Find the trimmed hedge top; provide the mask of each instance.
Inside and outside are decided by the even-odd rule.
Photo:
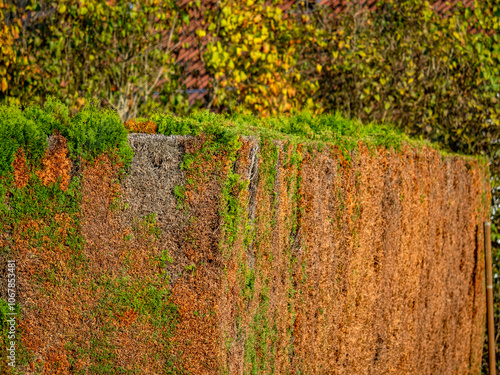
[[[0,177],[12,172],[12,166],[16,152],[20,147],[24,148],[28,164],[37,167],[41,160],[47,146],[47,137],[55,132],[61,133],[68,141],[68,146],[71,158],[91,159],[110,148],[118,148],[120,157],[125,161],[131,160],[133,154],[127,142],[127,132],[119,117],[115,112],[97,109],[94,105],[90,104],[71,118],[68,108],[59,101],[50,99],[42,108],[38,105],[32,105],[23,111],[18,106],[0,106],[0,162]]]
[[[237,115],[229,116],[202,111],[194,113],[186,117],[178,117],[167,114],[154,114],[150,119],[158,125],[158,133],[169,135],[197,135],[203,132],[218,134],[224,142],[236,135],[254,135],[271,137],[277,139],[289,139],[299,141],[329,142],[352,149],[357,145],[359,140],[373,145],[398,148],[404,142],[410,142],[409,138],[400,131],[389,125],[373,124],[364,125],[357,121],[347,119],[338,114],[324,114],[315,116],[309,112],[300,112],[290,116],[259,118],[249,115]]]
[[[186,117],[178,117],[168,114],[154,113],[150,119],[136,119],[157,125],[157,133],[167,135],[197,135],[204,133],[213,134],[219,142],[226,144],[236,142],[239,135],[254,136],[308,143],[331,143],[345,150],[353,150],[360,140],[370,146],[399,149],[405,142],[417,145],[427,144],[435,148],[439,148],[424,141],[412,140],[400,131],[387,124],[373,124],[364,125],[358,121],[346,119],[339,114],[326,114],[315,116],[308,112],[302,112],[289,116],[261,118],[245,115],[235,115],[231,116],[203,111],[194,113]],[[67,140],[71,158],[75,160],[79,158],[90,159],[109,149],[118,149],[119,157],[126,163],[131,160],[133,153],[127,142],[127,129],[114,111],[98,109],[94,103],[90,102],[74,116],[70,116],[68,108],[58,100],[49,99],[44,106],[32,105],[23,110],[16,106],[0,105],[0,177],[12,172],[12,166],[16,152],[20,147],[24,148],[28,163],[36,168],[40,162],[47,146],[47,136],[59,131]],[[128,130],[136,131],[137,127]]]

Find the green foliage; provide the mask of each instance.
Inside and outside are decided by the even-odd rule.
[[[169,255],[168,249],[164,249],[158,258],[157,261],[158,259],[161,268],[163,268],[168,264],[169,264],[173,263],[173,259],[172,256]]]
[[[123,121],[154,109],[175,109],[182,112],[186,108],[187,102],[181,93],[178,78],[180,71],[171,51],[178,39],[177,33],[187,15],[179,10],[175,1],[113,1],[105,0],[21,1],[9,0],[5,4],[0,1],[0,20],[5,18],[9,21],[0,32],[0,40],[8,45],[0,58],[0,74],[1,90],[0,99],[11,101],[25,105],[30,101],[43,102],[47,96],[52,95],[62,100],[73,111],[79,109],[88,95],[99,98],[100,104],[115,109]]]
[[[39,162],[45,151],[47,145],[46,134],[35,122],[26,117],[24,113],[19,108],[15,107],[0,106],[0,143],[2,146],[0,149],[0,176],[4,176],[9,173],[13,173],[13,164],[16,151],[21,147],[25,150],[28,163],[34,164]]]
[[[486,14],[481,13],[488,4],[477,4],[475,13],[458,5],[449,17],[442,17],[435,12],[429,3],[414,0],[396,1],[388,0],[380,3],[376,11],[360,10],[354,3],[346,12],[334,17],[326,10],[318,10],[314,16],[315,30],[318,39],[324,42],[313,45],[304,52],[304,59],[311,61],[304,65],[304,76],[317,77],[320,87],[314,96],[325,111],[339,111],[351,118],[358,118],[365,122],[375,121],[382,122],[390,121],[410,134],[417,135],[439,142],[455,152],[489,154],[490,141],[500,135],[500,112],[497,95],[500,84],[498,45],[498,35],[485,32],[471,33],[470,28],[478,28]],[[321,64],[323,68],[320,74],[313,68],[313,62]]]
[[[78,179],[75,179],[70,185],[66,191],[62,191],[57,184],[52,184],[45,186],[39,181],[37,177],[32,176],[27,187],[21,189],[13,188],[10,190],[9,203],[9,208],[1,207],[1,211],[5,218],[14,222],[18,222],[24,218],[28,217],[35,220],[48,218],[57,213],[68,212],[73,214],[77,211],[80,197],[79,190],[80,185]]]
[[[205,110],[203,111],[196,111],[186,116],[182,117],[166,114],[156,113],[151,116],[151,120],[158,125],[158,133],[166,135],[199,135],[204,132],[215,136],[213,146],[215,147],[219,144],[228,146],[229,144],[237,142],[238,133],[232,124],[229,117],[223,114],[216,114]]]
[[[34,167],[38,167],[47,146],[47,136],[52,134],[56,131],[60,132],[68,141],[70,156],[75,160],[79,158],[91,159],[106,151],[118,148],[118,154],[124,162],[129,162],[133,155],[127,141],[127,133],[121,121],[115,112],[99,109],[91,103],[87,105],[75,116],[71,118],[67,107],[58,100],[49,98],[43,107],[35,104],[28,107],[23,111],[15,105],[0,105],[0,141],[3,146],[0,150],[0,177],[12,171],[12,165],[16,151],[21,147],[25,151],[28,164]]]
[[[387,124],[370,123],[365,125],[356,120],[349,120],[338,113],[332,114],[313,115],[311,112],[305,111],[295,113],[288,116],[278,116],[261,118],[245,114],[235,114],[231,116],[201,111],[182,117],[178,117],[171,115],[155,114],[150,118],[158,124],[158,132],[167,135],[199,135],[203,132],[215,136],[212,147],[218,147],[217,143],[229,148],[238,148],[238,135],[255,135],[271,139],[285,139],[304,142],[329,142],[350,150],[356,147],[359,141],[365,142],[369,145],[391,148],[399,148],[404,142],[413,142],[397,128]],[[189,160],[184,160],[184,166],[189,168]]]
[[[242,180],[240,175],[230,171],[224,182],[222,190],[222,200],[221,217],[223,218],[225,225],[223,229],[223,237],[229,245],[232,245],[236,239],[243,215],[245,210],[240,203],[240,196],[242,192],[246,190],[248,186],[248,182]]]
[[[124,369],[122,366],[116,366],[117,356],[115,352],[115,348],[109,341],[109,337],[105,336],[101,338],[92,337],[90,340],[90,346],[89,355],[93,363],[89,366],[88,370],[95,374],[103,375],[122,374],[120,375],[131,374],[137,374],[136,371]],[[85,373],[82,371],[78,373]]]
[[[144,216],[138,223],[141,228],[147,233],[151,235],[152,235],[158,239],[159,238],[161,234],[161,230],[158,226],[156,220],[156,213],[151,213],[149,214]]]
[[[103,152],[118,149],[118,156],[126,163],[132,159],[132,151],[127,141],[127,133],[122,123],[116,113],[111,111],[98,109],[93,103],[87,103],[75,117],[70,117],[68,108],[57,99],[49,98],[43,107],[36,104],[27,107],[23,112],[17,105],[0,105],[0,143],[5,146],[0,149],[0,176],[12,172],[12,165],[16,151],[21,147],[25,150],[28,164],[37,167],[47,147],[47,136],[53,134],[55,130],[59,132],[67,139],[71,158],[75,161],[80,158],[88,160],[96,157]]]
[[[269,319],[268,315],[269,303],[269,288],[266,284],[262,289],[259,300],[259,305],[256,313],[253,317],[251,324],[251,333],[245,338],[245,353],[244,358],[246,366],[250,368],[250,374],[255,375],[263,373],[273,373],[269,369],[273,366],[272,361],[275,351],[273,336],[276,334],[271,326],[273,319]]]
[[[120,119],[115,112],[106,110],[102,111],[98,109],[94,106],[90,105],[77,113],[72,119],[70,125],[61,134],[67,136],[71,153],[76,156],[80,156],[86,159],[94,157],[116,146],[120,150],[119,154],[122,159],[127,162],[131,160],[133,155],[127,140],[127,133]]]
[[[163,327],[162,332],[165,338],[170,337],[172,329],[175,327],[177,320],[177,307],[169,302],[170,291],[162,285],[152,281],[142,280],[133,281],[126,277],[120,279],[110,280],[105,280],[103,285],[109,292],[100,303],[100,307],[105,311],[111,314],[122,313],[130,309],[138,312],[142,319],[146,319],[155,327]]]
[[[90,358],[89,370],[93,373],[100,374],[139,374],[144,370],[136,366],[132,369],[125,369],[117,364],[117,357],[115,351],[115,346],[110,339],[117,331],[116,324],[112,323],[128,312],[136,314],[138,319],[149,324],[161,332],[156,339],[168,348],[170,344],[168,340],[175,330],[178,319],[178,314],[176,306],[169,302],[170,292],[167,286],[161,280],[139,279],[133,279],[127,276],[116,278],[103,277],[95,283],[94,288],[98,285],[104,288],[105,292],[99,300],[96,307],[89,314],[98,318],[102,332],[102,336],[92,335],[88,348],[76,347],[74,343],[69,344],[77,355],[73,360],[80,358]],[[168,363],[175,362],[166,349],[164,356]],[[81,374],[88,370],[82,369]]]

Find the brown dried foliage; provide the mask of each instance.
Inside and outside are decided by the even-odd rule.
[[[13,164],[14,174],[14,178],[15,184],[17,188],[21,188],[25,187],[29,179],[28,167],[27,167],[25,154],[23,149],[19,148],[15,154],[15,158]]]
[[[44,220],[26,220],[16,225],[12,233],[13,253],[19,264],[18,277],[19,302],[23,308],[23,318],[20,325],[22,343],[33,355],[32,363],[19,369],[26,374],[36,374],[42,369],[42,374],[72,374],[80,371],[92,375],[91,366],[96,366],[95,343],[107,343],[113,356],[113,366],[136,372],[152,374],[164,372],[167,343],[154,337],[163,336],[158,327],[153,327],[146,319],[141,319],[133,309],[122,311],[116,310],[111,314],[102,308],[114,308],[105,304],[113,290],[101,283],[107,279],[113,283],[125,276],[138,285],[165,287],[155,257],[160,253],[159,240],[147,228],[130,219],[125,210],[116,207],[116,199],[122,194],[117,175],[122,165],[103,154],[92,163],[83,166],[81,215],[80,220],[81,229],[86,241],[79,262],[75,263],[74,250],[65,243],[69,230],[80,230],[75,219],[66,214],[58,214],[55,218],[57,225],[53,235],[42,238],[42,246],[37,246],[31,237],[49,224]],[[58,160],[49,154],[45,160]],[[53,164],[46,162],[46,168]]]
[[[56,215],[49,221],[42,219],[24,219],[12,228],[10,244],[13,246],[11,258],[16,259],[18,265],[16,278],[17,282],[16,288],[18,297],[18,302],[23,308],[22,320],[19,321],[18,329],[21,344],[34,355],[33,361],[26,366],[17,366],[25,374],[36,374],[41,368],[43,374],[70,374],[70,367],[68,354],[64,346],[67,342],[69,332],[79,332],[81,318],[74,306],[79,302],[74,300],[75,289],[69,280],[75,280],[74,271],[71,266],[71,250],[66,243],[69,230],[75,227],[75,220],[67,214],[61,213]],[[50,237],[45,235],[41,238],[41,242],[32,238],[34,234],[47,230],[47,225],[51,225],[54,230]],[[5,256],[1,257],[2,264],[6,261]]]
[[[261,373],[281,373],[338,374],[437,373],[456,374],[479,373],[484,319],[484,298],[481,223],[489,217],[487,169],[478,163],[454,157],[443,158],[436,151],[426,148],[420,151],[407,147],[400,153],[379,149],[372,155],[364,145],[347,160],[336,149],[302,153],[303,159],[299,166],[286,163],[286,153],[281,144],[273,192],[267,193],[263,177],[259,181],[253,248],[256,277],[252,300],[243,299],[238,268],[243,261],[247,270],[253,268],[243,243],[237,240],[231,249],[232,254],[226,265],[227,274],[220,303],[220,334],[231,343],[224,353],[225,367],[231,374],[250,373],[253,364],[245,360],[244,340],[256,334],[259,328],[251,325],[259,310],[259,301],[264,294],[270,294],[266,314],[271,330],[266,342],[267,354],[255,347]],[[249,156],[248,149],[239,155],[244,162]],[[236,318],[243,334],[237,332]],[[297,186],[296,173],[302,181]],[[294,231],[293,219],[299,223]]]
[[[190,224],[184,229],[182,247],[185,258],[191,268],[186,269],[173,287],[172,294],[172,302],[178,306],[180,315],[176,333],[172,340],[173,346],[172,354],[179,358],[179,367],[190,374],[218,374],[221,366],[221,339],[218,333],[218,303],[220,299],[221,259],[218,246],[220,239],[220,224],[219,211],[221,191],[221,182],[227,174],[229,166],[226,155],[221,154],[207,159],[200,159],[198,164],[192,170],[204,172],[189,177],[191,182],[186,185],[186,202],[189,208],[187,213]],[[203,150],[207,140],[204,136],[193,139],[184,139],[183,144],[185,152],[194,153]]]
[[[128,175],[121,185],[121,199],[128,208],[123,213],[125,222],[132,223],[145,216],[155,213],[155,219],[161,232],[158,244],[159,250],[168,250],[169,255],[173,257],[176,261],[166,267],[171,283],[175,283],[179,275],[189,263],[182,248],[184,240],[183,234],[186,224],[186,219],[182,211],[177,209],[177,199],[173,193],[176,186],[185,184],[184,172],[180,168],[184,152],[182,142],[176,137],[166,137],[162,135],[150,135],[134,134],[129,136],[129,142],[134,151],[135,155],[132,161]]]
[[[103,277],[112,280],[117,280],[126,275],[130,280],[144,286],[162,284],[158,266],[155,259],[161,251],[159,239],[149,232],[150,228],[140,225],[140,218],[132,219],[124,206],[115,206],[123,201],[123,192],[118,180],[118,173],[121,167],[120,163],[113,162],[106,156],[100,156],[94,164],[86,167],[82,184],[83,195],[82,204],[82,231],[86,239],[85,254],[91,266],[86,272],[88,280],[97,280]],[[122,313],[116,312],[106,323],[114,327],[110,333],[103,328],[105,324],[88,326],[85,334],[88,341],[91,336],[99,336],[108,340],[116,357],[113,361],[115,365],[131,370],[140,368],[143,373],[161,373],[165,365],[165,358],[163,354],[166,349],[165,343],[154,338],[162,333],[146,321],[139,318],[137,312],[130,308]],[[105,297],[110,291],[99,287],[91,296],[95,302]]]
[[[426,373],[453,374],[479,373],[485,310],[483,276],[482,221],[489,217],[489,190],[486,168],[477,162],[456,157],[443,157],[429,147],[418,150],[407,146],[399,153],[382,149],[369,151],[362,143],[348,161],[339,150],[306,151],[298,147],[302,162],[290,163],[293,150],[280,142],[274,144],[280,149],[271,190],[261,168],[265,160],[256,161],[260,146],[254,139],[244,139],[234,166],[223,153],[200,159],[188,176],[178,168],[184,153],[203,152],[207,137],[185,138],[154,136],[133,136],[129,139],[136,153],[129,174],[120,185],[118,178],[119,165],[105,155],[84,167],[82,186],[81,229],[86,241],[83,251],[86,265],[71,265],[71,250],[64,244],[68,231],[75,226],[75,219],[60,213],[56,238],[45,238],[42,248],[32,245],[30,234],[44,227],[43,220],[25,220],[13,229],[12,237],[19,265],[19,292],[25,313],[21,326],[23,344],[36,355],[25,373],[34,375],[38,360],[44,374],[84,372],[93,363],[90,355],[78,355],[75,348],[90,349],[92,340],[107,340],[114,349],[114,365],[130,370],[141,368],[144,374],[164,373],[166,351],[176,359],[174,371],[195,374],[249,374],[255,364],[247,358],[251,336],[262,342],[254,347],[259,373],[353,374]],[[165,344],[153,338],[160,332],[131,308],[109,314],[96,314],[109,291],[97,282],[103,278],[117,279],[124,275],[140,283],[161,283],[162,270],[170,276],[171,300],[180,309],[176,334]],[[247,191],[233,191],[244,209],[235,242],[229,244],[223,236],[220,212],[222,184],[230,169],[249,182]],[[174,186],[185,185],[187,210],[178,210]],[[160,269],[157,257],[167,248],[174,261]],[[156,224],[141,225],[141,218],[155,212]],[[252,271],[256,278],[252,287],[246,288],[246,275]],[[261,331],[266,321],[270,332],[266,337]]]
[[[152,121],[138,121],[135,119],[130,119],[124,123],[125,128],[127,129],[129,133],[141,133],[156,134],[157,130],[157,125]]]
[[[67,140],[63,136],[58,133],[56,133],[49,137],[49,146],[42,161],[43,166],[41,170],[36,171],[37,176],[39,177],[45,186],[51,183],[57,182],[60,177],[60,187],[64,192],[68,187],[71,176],[71,162],[68,156]]]

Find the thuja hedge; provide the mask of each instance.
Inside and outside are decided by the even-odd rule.
[[[47,136],[57,131],[67,139],[71,158],[75,160],[79,158],[91,159],[108,150],[118,148],[120,157],[125,161],[130,161],[133,153],[127,142],[127,129],[114,111],[102,110],[91,104],[86,106],[74,116],[70,116],[68,108],[59,101],[51,99],[44,106],[32,105],[23,110],[17,106],[0,106],[0,141],[2,145],[0,152],[0,176],[6,176],[12,172],[15,152],[21,147],[25,150],[28,164],[37,168],[47,146]],[[315,116],[307,112],[299,113],[295,115],[261,119],[251,116],[226,116],[203,111],[194,113],[186,117],[179,117],[167,114],[153,114],[150,119],[159,126],[157,132],[166,135],[198,135],[203,132],[216,134],[223,141],[238,135],[247,135],[262,134],[281,138],[286,135],[299,139],[340,143],[347,145],[352,145],[359,140],[379,145],[394,146],[410,139],[392,126],[375,124],[363,125],[359,122],[347,119],[338,114]]]
[[[16,152],[21,148],[25,151],[27,166],[33,171],[40,168],[42,158],[46,150],[49,135],[58,133],[68,140],[69,158],[78,166],[82,160],[92,160],[102,153],[108,151],[115,151],[125,166],[132,159],[133,153],[127,141],[127,133],[137,129],[126,127],[114,111],[100,109],[90,101],[76,116],[71,116],[68,107],[56,99],[50,99],[42,106],[35,104],[23,109],[16,105],[0,106],[0,195],[3,197],[13,182],[13,164]],[[198,135],[205,133],[213,135],[216,142],[223,144],[232,144],[237,147],[237,137],[243,136],[257,135],[264,138],[321,143],[326,142],[335,144],[345,150],[351,150],[361,141],[369,145],[399,148],[403,142],[423,143],[410,139],[400,131],[390,125],[373,123],[364,125],[357,121],[347,119],[338,114],[326,114],[315,116],[308,112],[300,112],[294,115],[259,119],[249,115],[224,115],[201,111],[185,117],[156,113],[151,116],[151,120],[157,127],[157,133],[167,135]],[[5,210],[4,202],[0,198],[0,207]]]
[[[75,173],[68,186],[63,190],[59,183],[44,184],[37,173],[43,169],[43,162],[48,146],[49,135],[60,134],[66,139],[70,158],[76,167],[99,156],[103,152],[110,151],[116,154],[124,162],[130,161],[133,155],[127,141],[127,132],[116,113],[109,111],[101,111],[91,104],[74,116],[70,116],[67,107],[56,100],[49,100],[43,107],[32,105],[23,110],[16,106],[0,106],[0,259],[4,260],[16,257],[16,247],[20,239],[26,239],[30,245],[45,250],[64,246],[71,249],[72,264],[81,263],[84,240],[80,232],[78,218],[81,200],[81,186],[79,173]],[[14,164],[17,152],[22,150],[25,160],[26,187],[16,186]],[[7,341],[7,327],[5,323],[8,318],[9,307],[6,301],[0,298],[0,333],[3,340],[2,347]],[[19,339],[17,354],[17,365],[27,364],[32,360],[32,356]],[[58,220],[63,214],[70,218],[67,224],[70,228],[65,235],[59,235],[58,230],[62,228]],[[23,229],[27,222],[43,222],[42,228],[33,232],[33,228]],[[0,372],[4,373],[6,364],[4,360],[0,364]],[[0,296],[4,297],[7,292],[6,284]],[[21,233],[22,238],[15,238],[14,233]],[[15,307],[22,312],[22,302]],[[19,295],[15,297],[17,301],[23,297]],[[41,278],[47,277],[42,271]]]
[[[49,100],[44,106],[32,105],[23,110],[15,106],[0,106],[0,201],[0,256],[10,255],[14,246],[10,233],[22,220],[29,218],[44,221],[45,227],[41,233],[31,235],[36,243],[46,241],[45,237],[53,234],[42,232],[59,225],[54,219],[60,213],[70,214],[72,228],[64,242],[72,250],[73,264],[86,263],[81,253],[86,241],[81,233],[78,218],[81,202],[81,169],[74,168],[69,186],[64,192],[58,184],[43,185],[35,171],[43,167],[42,161],[48,145],[48,136],[59,133],[67,140],[69,156],[75,167],[98,158],[103,152],[115,155],[125,168],[134,155],[127,141],[127,133],[136,131],[140,126],[131,127],[123,124],[116,113],[99,109],[90,102],[74,116],[70,115],[67,107],[56,100]],[[367,125],[344,118],[337,114],[327,114],[316,116],[303,112],[288,116],[261,119],[249,116],[230,116],[214,114],[204,111],[183,118],[157,112],[149,118],[136,121],[155,125],[157,133],[168,135],[207,135],[207,141],[202,149],[208,158],[220,151],[225,152],[229,161],[234,160],[242,144],[240,136],[253,136],[265,140],[283,140],[289,143],[298,143],[315,148],[320,148],[326,143],[337,146],[347,156],[361,141],[370,148],[382,147],[398,149],[407,143],[420,147],[423,142],[412,140],[389,125],[372,123]],[[224,222],[223,231],[226,243],[219,246],[223,252],[237,236],[242,207],[237,196],[243,188],[237,172],[230,170],[223,183],[220,214]],[[271,141],[262,151],[262,170],[272,189],[277,155],[277,149]],[[28,185],[24,188],[16,187],[14,177],[14,160],[19,149],[24,149],[29,175]],[[89,354],[99,368],[112,365],[112,356],[105,360],[99,359],[96,353],[112,353],[112,348],[96,344],[95,353]],[[193,163],[201,165],[196,155],[185,154],[182,167],[186,170],[188,186],[190,170],[194,172]],[[4,339],[6,334],[5,301],[0,300],[0,322]],[[29,350],[20,347],[19,356],[20,364],[27,364],[33,360]],[[169,322],[175,320],[175,307],[169,308]],[[49,245],[44,244],[39,246],[58,246],[57,235]],[[175,192],[182,200],[183,190]],[[44,276],[46,282],[52,282],[49,276]]]

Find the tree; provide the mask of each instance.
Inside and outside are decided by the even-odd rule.
[[[375,12],[353,7],[340,16],[333,17],[327,12],[319,12],[315,15],[316,29],[321,31],[321,37],[327,44],[305,51],[304,58],[324,65],[321,75],[311,69],[303,75],[318,78],[320,88],[316,92],[316,99],[326,111],[340,111],[364,121],[392,122],[409,133],[439,142],[454,151],[490,155],[492,141],[500,136],[500,109],[497,96],[500,86],[498,37],[487,32],[469,32],[480,27],[478,17],[487,17],[480,12],[480,6],[475,13],[464,7],[457,7],[454,13],[444,17],[437,14],[428,3],[414,0],[381,2]]]
[[[16,19],[25,20],[22,29],[14,38],[13,49],[18,56],[25,56],[35,74],[25,79],[29,84],[23,86],[24,90],[19,90],[20,84],[10,85],[3,93],[3,99],[15,100],[24,103],[30,100],[43,101],[48,95],[58,97],[73,109],[80,108],[86,96],[98,97],[103,105],[109,106],[117,111],[123,121],[155,109],[182,109],[187,103],[183,96],[178,77],[179,71],[172,51],[177,41],[177,34],[183,19],[187,20],[174,1],[147,0],[139,1],[87,0],[39,1],[31,0],[26,6],[10,5],[10,12]]]
[[[269,5],[262,0],[249,0],[244,2],[224,1],[220,3],[218,8],[213,8],[207,12],[208,31],[212,40],[207,46],[204,55],[206,67],[212,76],[212,99],[210,106],[229,109],[230,111],[239,110],[267,115],[288,112],[305,106],[314,107],[310,96],[316,91],[315,79],[309,80],[303,77],[297,65],[302,46],[307,43],[308,32],[305,24],[291,16],[284,13],[280,7],[280,1]],[[198,37],[205,37],[205,31],[198,30]]]
[[[6,3],[0,0],[0,94],[0,98],[8,92],[12,93],[11,95],[17,96],[26,89],[25,84],[35,73],[33,67],[29,65],[28,55],[24,53],[23,49],[18,47],[17,43],[20,39],[20,34],[23,28],[22,22],[17,13],[14,5]]]

